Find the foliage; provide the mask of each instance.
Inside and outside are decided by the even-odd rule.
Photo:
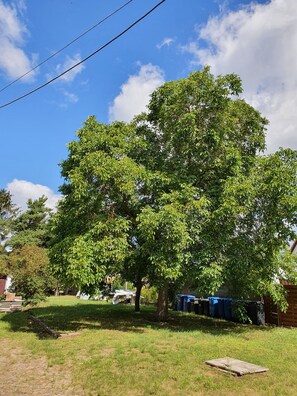
[[[50,255],[55,274],[81,287],[98,284],[107,273],[120,273],[139,287],[147,280],[164,294],[159,303],[164,307],[164,319],[167,315],[166,300],[169,284],[188,279],[199,285],[205,293],[212,293],[224,283],[229,285],[232,296],[245,298],[249,295],[270,293],[277,303],[284,302],[283,293],[274,284],[275,276],[279,274],[278,253],[293,235],[292,229],[297,224],[296,151],[280,150],[275,154],[259,156],[265,150],[265,133],[267,121],[262,115],[238,96],[242,91],[240,78],[234,74],[214,77],[208,67],[183,79],[166,83],[152,94],[147,113],[140,115],[130,124],[116,122],[110,125],[100,124],[91,116],[77,135],[79,139],[70,143],[68,159],[62,162],[62,174],[66,183],[60,188],[64,196],[52,224],[53,239]]]
[[[280,150],[274,154],[258,157],[247,178],[242,176],[230,179],[227,184],[223,197],[223,203],[219,209],[214,212],[217,223],[225,225],[225,234],[221,246],[227,257],[225,268],[225,277],[228,284],[232,286],[231,291],[236,297],[245,298],[250,295],[260,295],[271,294],[275,302],[284,302],[284,292],[282,288],[274,285],[275,280],[285,276],[296,277],[296,269],[285,260],[278,257],[280,253],[294,236],[293,228],[296,224],[297,202],[296,188],[297,184],[296,176],[297,170],[297,154],[294,150]]]
[[[3,189],[0,189],[0,243],[2,243],[6,238],[11,231],[12,221],[15,215],[17,210],[12,203],[12,201],[11,194]]]
[[[146,286],[142,288],[141,297],[142,297],[141,302],[145,304],[156,304],[157,302],[158,295],[158,291],[156,287],[152,286]]]
[[[17,213],[17,210],[12,203],[12,199],[11,194],[3,189],[1,189],[0,192],[0,275],[8,275],[9,272],[7,264],[7,252],[4,245],[12,230],[13,222]]]
[[[189,235],[187,231],[187,227],[185,217],[179,207],[173,204],[166,204],[157,211],[150,207],[145,207],[138,217],[140,236],[143,241],[141,248],[150,259],[150,265],[148,268],[149,278],[156,281],[161,280],[162,283],[165,280],[177,280],[182,274],[182,267],[187,258],[186,249],[189,243]]]
[[[21,294],[24,299],[26,304],[34,304],[45,299],[46,293],[54,288],[54,278],[49,274],[48,263],[49,263],[46,250],[43,248],[36,246],[26,245],[18,250],[12,252],[9,257],[9,264],[13,277],[12,289],[18,294]]]
[[[9,275],[8,260],[8,255],[3,248],[0,247],[0,275]]]
[[[244,301],[237,300],[233,300],[235,301],[232,301],[232,314],[236,320],[240,323],[245,323],[252,324],[252,321],[248,315],[246,305]]]
[[[287,249],[280,252],[277,257],[278,263],[277,268],[279,272],[278,273],[278,279],[283,280],[291,282],[296,285],[297,285],[297,275],[296,271],[297,265],[297,256],[296,254],[292,254],[290,250],[288,249]]]
[[[7,243],[8,246],[13,249],[18,249],[26,245],[33,245],[43,247],[45,247],[49,237],[49,233],[47,224],[48,220],[51,210],[45,206],[47,199],[45,196],[43,196],[36,200],[29,199],[27,203],[27,210],[17,216],[12,225],[13,234]]]
[[[66,181],[61,190],[65,197],[60,203],[58,211],[52,222],[52,228],[54,236],[50,253],[53,270],[60,278],[65,279],[80,288],[100,283],[107,274],[120,272],[123,267],[125,261],[129,259],[134,240],[131,228],[139,204],[137,199],[139,183],[142,179],[143,167],[139,166],[128,154],[136,143],[131,126],[120,123],[105,125],[97,123],[94,117],[90,117],[86,122],[84,127],[78,132],[79,141],[74,141],[69,144],[69,158],[62,163],[62,174]]]
[[[10,224],[12,235],[5,242],[5,248],[0,256],[0,269],[3,273],[12,275],[13,282],[12,288],[25,299],[27,304],[33,304],[39,301],[44,300],[45,296],[55,285],[54,279],[49,270],[46,246],[49,236],[48,222],[51,210],[45,206],[47,198],[44,196],[36,200],[29,199],[27,203],[28,209],[24,212],[14,213],[14,217],[11,219]]]

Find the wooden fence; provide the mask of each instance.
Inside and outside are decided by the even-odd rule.
[[[287,294],[288,310],[283,314],[272,301],[270,297],[264,297],[265,315],[265,319],[266,323],[289,327],[297,327],[297,285],[283,285],[286,290]]]

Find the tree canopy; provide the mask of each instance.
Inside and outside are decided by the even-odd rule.
[[[1,189],[0,192],[0,275],[7,275],[7,264],[6,266],[7,255],[5,249],[5,241],[12,230],[12,225],[14,217],[16,213],[16,209],[13,205],[11,195],[7,190]]]
[[[275,278],[281,269],[275,257],[293,235],[292,229],[296,222],[297,197],[296,190],[296,151],[284,150],[264,156],[266,120],[261,114],[239,97],[242,91],[240,78],[234,74],[214,77],[206,67],[184,79],[166,83],[152,94],[147,113],[137,116],[131,124],[116,122],[110,125],[98,123],[94,117],[89,117],[77,135],[78,139],[69,143],[69,156],[61,165],[65,182],[61,189],[64,197],[54,218],[52,228],[54,237],[51,252],[51,263],[56,272],[81,288],[95,285],[108,273],[122,272],[137,284],[145,277],[160,290],[158,305],[158,319],[165,319],[167,314],[167,289],[173,282],[190,279],[198,284],[203,293],[212,293],[224,283],[230,285],[230,292],[235,296],[270,293],[278,303],[282,297],[273,286]]]
[[[13,220],[17,210],[16,209],[13,204],[11,194],[7,191],[1,188],[0,193],[0,243],[4,243],[3,242],[11,231],[12,225]]]
[[[14,220],[12,224],[13,235],[6,244],[13,249],[18,249],[25,245],[35,245],[44,248],[49,237],[49,232],[47,224],[51,210],[46,205],[47,198],[43,196],[35,200],[29,199],[27,202],[27,209],[25,212],[21,212]]]

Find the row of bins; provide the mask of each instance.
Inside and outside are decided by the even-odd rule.
[[[193,295],[179,294],[176,305],[176,310],[186,312],[209,316],[228,320],[237,321],[235,310],[236,304],[240,301],[229,298],[209,297],[205,299],[197,298]],[[247,300],[239,302],[245,306],[247,313],[253,324],[260,325],[264,325],[265,323],[264,304],[259,301],[253,301]]]

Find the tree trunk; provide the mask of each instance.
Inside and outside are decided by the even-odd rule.
[[[158,293],[157,308],[156,315],[156,319],[161,322],[164,322],[168,320],[168,282],[164,283],[163,287],[159,289]]]
[[[142,281],[140,280],[139,280],[136,285],[136,289],[135,304],[135,312],[140,312],[140,301],[142,285]]]
[[[185,283],[183,287],[182,294],[189,294],[189,282],[188,281],[186,282]]]

